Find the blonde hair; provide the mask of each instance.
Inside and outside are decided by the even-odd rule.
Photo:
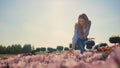
[[[84,29],[87,30],[88,26],[88,25],[90,22],[90,21],[87,16],[87,15],[83,13],[84,14],[80,14],[78,18],[78,19],[81,18],[85,20]],[[76,24],[75,22],[75,29],[79,29],[80,31],[79,32],[80,36],[83,36],[84,35],[83,28],[83,27],[80,23],[79,25],[79,20]]]

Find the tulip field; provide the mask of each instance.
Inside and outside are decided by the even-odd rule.
[[[101,47],[95,50],[91,51],[85,52],[82,54],[81,55],[80,50],[72,50],[60,52],[52,53],[41,54],[33,55],[27,55],[19,54],[13,57],[11,57],[7,59],[1,59],[0,57],[0,68],[120,68],[120,45],[116,45],[112,46],[109,46]]]

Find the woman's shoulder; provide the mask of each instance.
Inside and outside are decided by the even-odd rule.
[[[88,25],[90,28],[91,24],[91,21],[89,21]]]
[[[91,21],[89,21],[90,26],[91,25]]]
[[[75,23],[75,29],[77,29],[78,25],[78,23]]]

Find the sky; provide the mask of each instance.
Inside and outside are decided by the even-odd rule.
[[[77,21],[79,14],[83,13],[87,14],[87,15],[92,22],[89,36],[87,37],[91,38],[95,38],[96,45],[98,43],[100,43],[105,42],[109,44],[109,37],[113,35],[120,35],[120,12],[120,0],[0,0],[0,44],[7,46],[13,44],[20,44],[22,45],[26,44],[30,44],[36,47],[51,47],[55,48],[56,46],[61,45],[65,47],[70,45],[69,44],[72,42],[72,38],[74,33],[74,25]]]

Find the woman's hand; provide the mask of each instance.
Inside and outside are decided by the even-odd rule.
[[[72,49],[75,49],[75,43],[72,43]]]

